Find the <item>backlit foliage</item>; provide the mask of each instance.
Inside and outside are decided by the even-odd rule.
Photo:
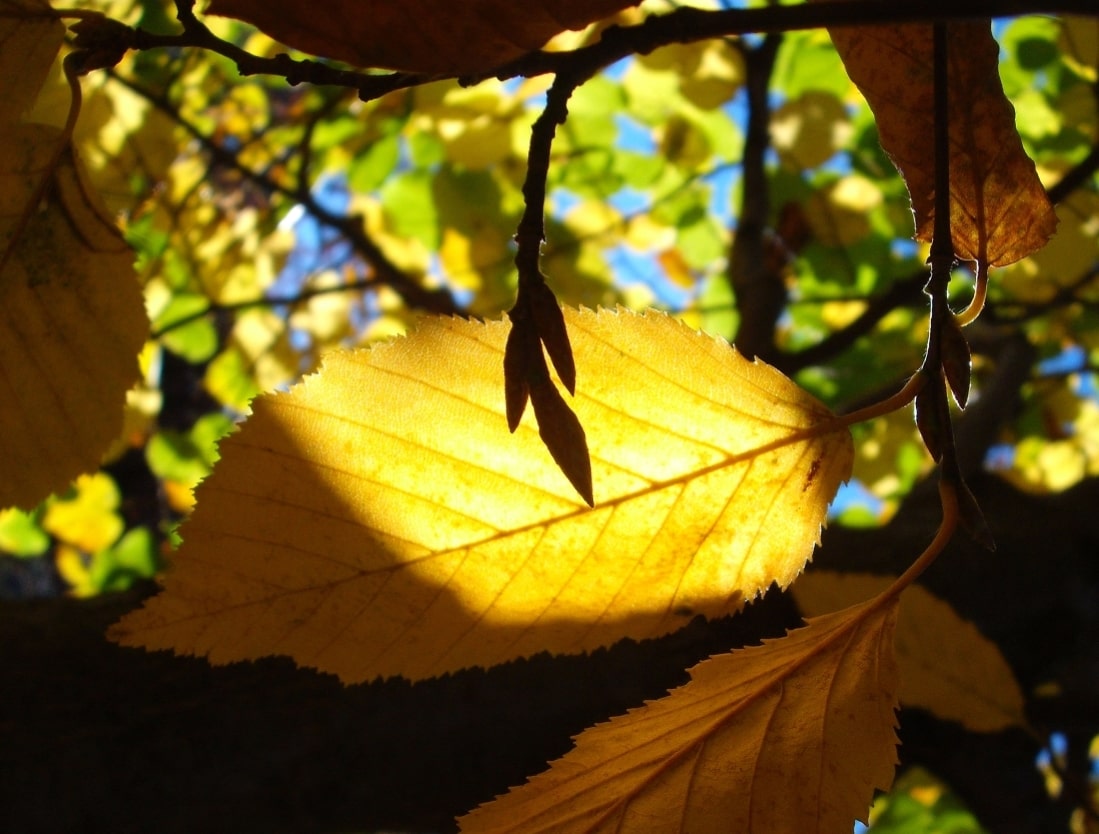
[[[214,0],[208,10],[166,0],[0,0],[0,378],[7,384],[1,431],[0,593],[13,597],[119,590],[179,559],[161,594],[113,629],[115,639],[228,661],[281,653],[355,683],[398,674],[416,679],[547,651],[574,652],[670,632],[695,614],[732,614],[774,582],[785,589],[807,562],[840,480],[853,476],[829,511],[833,524],[882,526],[945,450],[944,525],[917,565],[933,559],[958,521],[980,537],[979,513],[956,482],[947,411],[918,398],[919,430],[908,408],[876,407],[921,368],[964,401],[972,349],[973,401],[990,395],[1009,350],[1026,350],[1024,379],[983,465],[1030,492],[1061,492],[1099,473],[1099,183],[1099,19],[1039,14],[952,29],[950,233],[961,263],[929,311],[924,289],[940,168],[934,157],[933,47],[898,27],[669,37],[587,71],[564,63],[687,4],[707,13],[756,4],[542,0],[518,16],[510,2],[375,2],[368,29],[410,30],[402,14],[433,22],[410,44],[357,34],[358,3]],[[464,830],[694,830],[846,830],[892,778],[895,703],[920,706],[981,733],[1026,725],[1022,694],[995,646],[928,592],[901,581],[819,575],[794,591],[810,622],[781,640],[705,661],[684,688],[580,735],[575,750],[526,786],[463,819]],[[503,375],[507,312],[534,280],[515,266],[527,220],[532,127],[560,90],[546,66],[577,81],[548,152],[540,270],[566,315],[578,369],[575,398],[559,367],[527,386],[537,412],[507,434]],[[870,817],[876,828],[948,812],[934,780],[917,773]],[[989,264],[988,302],[964,339],[944,324],[981,294]],[[772,295],[762,343],[749,334],[763,283]],[[755,784],[734,803],[719,791],[729,770]],[[559,450],[592,462],[592,499]],[[584,432],[557,430],[544,417],[574,411]],[[554,816],[572,802],[590,803],[592,818]],[[334,61],[407,72],[351,74]],[[777,777],[779,760],[815,763]]]

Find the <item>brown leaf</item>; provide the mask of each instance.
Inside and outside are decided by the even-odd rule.
[[[658,700],[585,731],[576,740],[575,748],[545,772],[458,820],[463,832],[533,834],[726,834],[730,832],[770,832],[816,834],[850,833],[854,819],[864,819],[875,789],[889,788],[895,765],[895,711],[898,680],[893,644],[898,604],[866,604],[807,621],[806,627],[760,646],[710,658],[690,670],[692,681]]]
[[[940,337],[939,347],[942,365],[946,379],[959,407],[964,409],[967,404],[971,381],[971,354],[969,345],[960,325],[952,314],[942,316],[942,324],[938,330]]]
[[[943,395],[936,385],[930,383],[923,386],[916,396],[914,405],[915,411],[915,421],[928,452],[935,462],[941,461],[945,442],[944,431],[938,407],[938,398]]]
[[[560,303],[552,291],[543,281],[533,283],[531,288],[529,302],[539,336],[564,387],[571,394],[575,394],[576,378],[575,363]]]
[[[590,458],[584,430],[575,414],[568,406],[552,381],[547,378],[544,382],[531,386],[530,395],[539,428],[539,434],[550,454],[577,491],[589,506],[594,506],[593,487]]]
[[[323,0],[211,0],[208,13],[234,17],[253,24],[281,42],[310,54],[341,60],[354,65],[445,75],[462,75],[487,70],[541,47],[547,40],[565,29],[577,29],[636,4],[636,0],[464,0]]]
[[[998,46],[987,22],[949,23],[949,49],[951,232],[956,257],[1003,267],[1040,249],[1055,231],[1056,217],[1015,127],[1014,110],[1004,93],[998,74]],[[877,120],[881,143],[905,178],[916,219],[916,238],[930,242],[933,229],[935,177],[933,138],[934,92],[932,26],[912,24],[834,29],[829,31],[849,74],[867,100]]]
[[[506,417],[509,430],[514,432],[520,423],[530,396],[531,380],[531,368],[536,368],[540,363],[544,370],[545,364],[541,346],[534,323],[528,318],[514,319],[506,341],[503,362],[505,394]]]

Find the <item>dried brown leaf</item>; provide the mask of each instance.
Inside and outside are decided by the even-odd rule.
[[[998,47],[987,22],[951,22],[948,29],[951,220],[952,241],[957,257],[1003,267],[1040,249],[1055,231],[1056,217],[1015,127],[1014,110],[1003,91],[998,72]],[[849,74],[867,100],[877,120],[881,144],[904,176],[912,200],[918,240],[930,241],[933,233],[935,178],[933,135],[934,94],[932,26],[921,24],[832,29],[830,33]]]
[[[636,4],[636,0],[533,0],[519,3],[512,0],[466,0],[460,4],[449,0],[326,0],[320,4],[311,0],[212,0],[208,12],[247,20],[275,38],[302,51],[364,67],[375,67],[444,75],[459,75],[487,70],[540,47],[553,36],[566,29],[577,29]]]
[[[971,354],[969,345],[961,327],[953,315],[944,315],[938,332],[940,336],[940,343],[939,347],[944,374],[959,407],[964,409],[967,405],[971,382]]]

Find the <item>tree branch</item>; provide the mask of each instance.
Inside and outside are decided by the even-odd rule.
[[[1093,0],[956,0],[948,5],[929,4],[924,0],[895,0],[887,4],[874,0],[850,0],[748,9],[704,10],[684,7],[665,15],[654,15],[638,26],[608,28],[597,43],[569,52],[533,52],[484,73],[459,79],[464,84],[474,84],[489,77],[506,78],[570,71],[578,66],[604,67],[633,54],[644,54],[664,45],[753,33],[776,33],[826,27],[1018,16],[1026,13],[1096,15]],[[204,48],[233,60],[242,76],[263,74],[285,78],[290,85],[304,83],[339,86],[356,90],[363,101],[374,99],[391,92],[427,83],[442,77],[412,73],[379,73],[342,70],[320,61],[292,59],[284,53],[271,58],[259,57],[214,36],[193,12],[194,0],[176,0],[177,16],[184,30],[179,34],[161,35],[121,25],[100,48],[120,54],[130,49]]]
[[[605,67],[632,54],[645,54],[666,45],[755,33],[775,33],[831,27],[1009,17],[1027,14],[1072,14],[1093,16],[1097,14],[1093,0],[955,0],[949,4],[929,3],[924,0],[895,0],[885,3],[875,0],[844,0],[840,2],[805,3],[799,5],[713,11],[685,7],[664,15],[653,15],[637,26],[608,28],[599,42],[571,52],[533,52],[481,76],[464,79],[464,83],[473,83],[492,76],[502,79],[563,71],[573,60],[591,61]]]
[[[740,208],[729,263],[729,275],[739,315],[739,325],[734,344],[745,357],[771,361],[775,352],[775,325],[786,303],[786,293],[783,273],[772,268],[774,259],[767,256],[765,239],[770,211],[769,181],[764,158],[769,147],[770,108],[768,99],[772,68],[782,38],[770,34],[756,47],[744,47],[743,52],[746,69],[745,83],[748,107]]]

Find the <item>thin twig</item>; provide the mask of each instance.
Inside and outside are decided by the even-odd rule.
[[[261,307],[293,306],[320,296],[344,292],[359,292],[370,289],[375,289],[384,284],[377,277],[371,277],[331,286],[305,288],[295,293],[283,295],[265,295],[230,303],[209,302],[206,307],[172,320],[151,332],[150,338],[154,340],[213,314],[233,312]]]
[[[446,315],[460,315],[464,312],[446,289],[427,289],[395,266],[380,248],[366,233],[359,216],[337,214],[325,208],[308,188],[289,187],[269,176],[241,164],[238,153],[221,146],[179,113],[177,108],[167,99],[116,73],[112,73],[113,78],[166,114],[190,134],[214,163],[235,171],[261,188],[300,203],[306,211],[319,222],[339,232],[374,270],[378,283],[394,290],[410,308]]]

